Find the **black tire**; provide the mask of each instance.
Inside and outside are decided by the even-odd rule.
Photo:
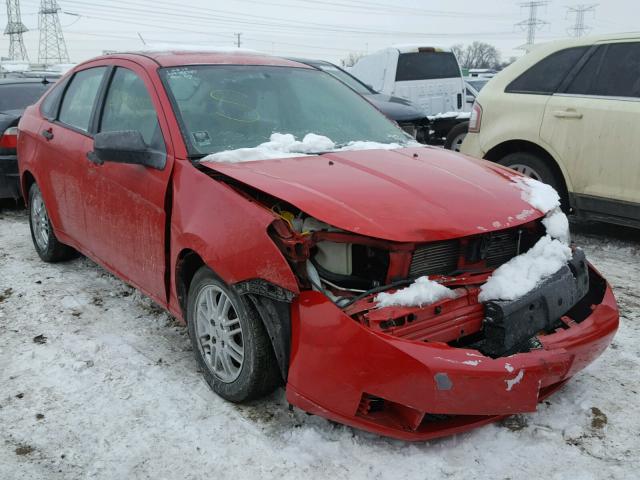
[[[243,402],[258,398],[272,392],[278,386],[281,381],[279,370],[272,346],[261,319],[251,304],[223,282],[207,267],[201,267],[194,276],[189,289],[187,305],[187,314],[188,330],[196,360],[203,373],[205,379],[214,392],[226,400],[237,403]],[[212,286],[221,290],[231,301],[232,307],[240,323],[244,355],[240,370],[239,376],[231,382],[225,382],[216,375],[206,358],[197,333],[196,318],[196,304],[202,289]]]
[[[68,260],[77,256],[77,252],[72,248],[60,242],[55,235],[48,214],[41,192],[37,184],[33,183],[29,190],[29,222],[32,240],[35,249],[41,259],[46,262],[53,263]],[[48,238],[45,244],[36,240],[36,231],[33,230],[40,219],[40,224],[48,229]],[[40,205],[41,211],[39,218],[34,212],[34,206]]]
[[[462,122],[451,129],[447,135],[444,146],[445,148],[450,150],[454,150],[454,143],[458,143],[461,136],[463,141],[468,131],[469,122]]]
[[[545,161],[535,154],[527,152],[515,152],[507,155],[497,162],[502,165],[511,168],[519,165],[523,165],[531,169],[536,175],[529,175],[536,179],[548,184],[555,188],[558,193],[562,194],[561,183],[552,169]]]

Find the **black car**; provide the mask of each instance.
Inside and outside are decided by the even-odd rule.
[[[364,96],[382,112],[389,118],[397,122],[404,130],[424,143],[428,130],[429,121],[426,115],[417,107],[407,100],[402,98],[379,93],[346,71],[336,65],[326,61],[295,58],[290,58],[290,60],[305,64],[330,74],[350,87],[358,93]]]
[[[0,79],[0,198],[19,198],[20,194],[18,179],[18,171],[16,151],[17,135],[18,131],[17,125],[26,107],[36,102],[51,85],[51,81],[46,78],[30,78],[17,77]]]

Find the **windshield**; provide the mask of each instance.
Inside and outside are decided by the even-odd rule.
[[[24,83],[20,84],[10,84],[0,85],[0,111],[19,110],[23,110],[28,106],[36,102],[45,91],[49,88],[50,84],[36,83]]]
[[[369,95],[373,93],[369,88],[349,74],[335,66],[331,65],[325,65],[323,64],[318,66],[320,69],[330,74],[350,87],[358,93],[362,95]]]
[[[450,52],[443,52],[427,51],[429,52],[409,53],[403,53],[399,55],[396,74],[396,81],[407,81],[437,79],[448,78],[459,78],[461,75],[458,63],[454,54]]]
[[[484,80],[467,80],[467,83],[471,85],[475,90],[479,92],[488,82],[488,79]]]
[[[406,144],[413,140],[365,100],[339,81],[315,69],[266,66],[205,65],[168,68],[162,69],[162,77],[174,105],[190,155],[201,156],[223,151],[254,147],[270,140],[272,133],[289,134],[301,139],[309,133],[329,137],[338,147],[356,141]]]

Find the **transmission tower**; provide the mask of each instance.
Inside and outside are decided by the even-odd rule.
[[[521,6],[528,9],[529,11],[528,19],[516,24],[527,31],[527,37],[526,44],[522,47],[526,49],[535,43],[535,35],[540,26],[547,24],[548,22],[538,19],[538,8],[549,3],[547,0],[533,0],[527,2],[521,3]]]
[[[58,63],[69,63],[69,57],[58,14],[60,10],[56,0],[41,0],[41,4],[39,14],[39,24],[40,36],[39,43],[38,62],[47,65]]]
[[[586,13],[591,12],[595,12],[595,8],[597,7],[597,4],[593,4],[589,5],[580,4],[573,7],[567,7],[568,14],[575,14],[575,22],[574,27],[569,30],[570,34],[576,37],[581,37],[587,33],[592,29],[585,25],[584,21]]]
[[[20,5],[18,0],[7,0],[6,2],[8,19],[4,34],[9,36],[10,40],[9,53],[10,60],[24,61],[28,61],[28,55],[24,43],[22,34],[28,30],[21,20]]]

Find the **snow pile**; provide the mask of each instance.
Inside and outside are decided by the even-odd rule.
[[[200,161],[205,162],[219,162],[236,163],[250,161],[304,156],[319,152],[360,150],[383,149],[394,149],[403,148],[399,143],[381,143],[366,141],[355,141],[338,148],[332,140],[325,136],[309,133],[300,142],[291,134],[272,133],[269,141],[254,147],[223,151],[206,156]]]
[[[558,240],[546,235],[539,240],[529,251],[513,258],[498,268],[489,279],[481,288],[478,300],[482,302],[490,300],[514,300],[523,296],[532,290],[543,280],[556,272],[565,265],[572,256],[570,247]]]
[[[515,177],[511,180],[521,189],[521,198],[535,208],[546,214],[552,210],[560,206],[560,197],[554,188],[548,185],[529,177]]]
[[[393,293],[381,292],[373,299],[377,302],[379,307],[402,306],[408,307],[428,305],[447,298],[453,299],[457,296],[456,292],[424,276],[419,278],[412,284],[408,287],[398,290]]]
[[[570,243],[569,222],[567,216],[563,213],[559,207],[557,207],[546,215],[542,222],[546,229],[548,235],[559,240],[563,243],[568,245]]]
[[[546,214],[542,222],[546,229],[547,234],[538,241],[529,251],[513,258],[508,262],[499,267],[482,287],[478,299],[482,302],[490,300],[515,300],[525,295],[532,290],[541,282],[564,266],[572,258],[572,249],[568,246],[570,242],[569,223],[567,217],[560,208],[560,197],[553,187],[528,177],[520,177],[512,179],[521,191],[522,199],[538,210]]]
[[[569,225],[568,219],[562,211],[560,207],[560,197],[554,188],[548,185],[528,177],[519,177],[513,179],[514,183],[521,189],[521,197],[533,207],[541,211],[546,215],[542,222],[546,229],[548,235],[561,241],[566,244],[570,244]]]

